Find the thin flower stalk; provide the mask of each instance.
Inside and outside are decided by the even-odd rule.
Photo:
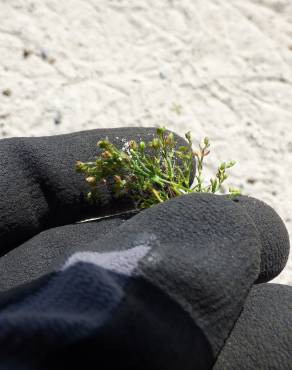
[[[194,151],[190,131],[185,134],[187,145],[178,147],[173,134],[168,132],[163,126],[157,129],[156,136],[149,142],[130,140],[127,144],[125,149],[120,149],[107,139],[99,141],[97,145],[102,151],[95,161],[87,162],[77,161],[76,166],[77,172],[82,173],[89,187],[88,198],[91,202],[97,202],[101,195],[99,190],[101,185],[106,186],[115,198],[130,196],[134,201],[136,208],[146,208],[180,195],[198,192],[216,193],[222,190],[222,185],[228,178],[227,171],[235,165],[235,161],[225,162],[220,164],[214,177],[210,179],[209,183],[205,184],[203,173],[205,160],[210,152],[210,142],[208,138],[204,139],[198,150]],[[231,187],[229,191],[230,196],[239,195],[240,191]],[[192,183],[192,173],[196,174]]]

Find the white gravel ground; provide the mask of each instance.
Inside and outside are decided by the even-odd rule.
[[[213,171],[220,160],[235,159],[239,162],[233,172],[232,181],[234,185],[242,187],[244,192],[266,201],[280,213],[292,237],[292,0],[139,0],[0,0],[0,137],[48,135],[100,127],[165,125],[181,134],[191,128],[197,140],[209,135],[214,147],[209,160],[209,169]],[[288,267],[275,281],[292,284],[292,255]]]

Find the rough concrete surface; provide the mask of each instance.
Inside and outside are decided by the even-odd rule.
[[[191,128],[198,143],[205,135],[210,138],[213,149],[209,159],[209,171],[214,171],[220,160],[235,159],[239,162],[232,172],[231,183],[244,189],[244,193],[263,199],[280,213],[292,237],[292,0],[168,0],[65,0],[0,0],[0,137],[49,135],[100,127],[165,125],[181,134]],[[292,255],[289,264],[276,281],[292,284]]]

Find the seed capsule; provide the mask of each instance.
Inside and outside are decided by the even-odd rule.
[[[109,151],[105,150],[107,151],[104,151],[101,155],[102,158],[107,159],[111,158],[112,156],[112,155]]]
[[[156,148],[156,150],[160,148],[161,144],[160,146],[160,142],[159,139],[155,138],[153,139],[151,144],[153,145],[151,145],[155,150]]]
[[[110,142],[107,140],[100,140],[99,142],[98,140],[97,146],[102,149],[108,149],[110,145]]]
[[[114,175],[114,179],[116,183],[121,183],[122,181],[121,177],[118,175]]]
[[[91,185],[96,185],[96,178],[94,176],[90,176],[86,178],[86,182],[90,184]]]
[[[156,133],[157,131],[157,135],[162,136],[166,130],[166,128],[164,127],[159,127],[158,129],[157,127]]]
[[[77,161],[75,165],[76,171],[81,172],[82,172],[83,168],[84,170],[85,164],[83,162],[79,161]]]
[[[171,133],[166,137],[165,141],[166,145],[171,146],[174,144],[174,137],[173,133]]]
[[[136,150],[137,148],[137,144],[135,140],[130,140],[129,145],[130,149]]]

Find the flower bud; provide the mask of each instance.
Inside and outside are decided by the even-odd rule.
[[[100,140],[99,142],[98,140],[97,146],[102,149],[108,149],[110,145],[110,142],[107,140]]]
[[[140,150],[143,151],[145,150],[146,145],[144,141],[141,141],[139,144]]]
[[[137,148],[137,144],[135,140],[130,140],[129,145],[130,149],[136,150]]]
[[[228,162],[226,166],[226,168],[230,168],[234,166],[236,163],[237,162],[233,160],[229,162]]]
[[[171,133],[166,137],[165,141],[166,145],[171,146],[174,144],[174,137],[173,133]]]
[[[226,163],[224,162],[220,165],[219,169],[222,171],[224,171],[226,168]]]
[[[90,184],[91,185],[96,185],[96,178],[94,176],[90,176],[86,178],[86,182]]]
[[[121,183],[122,181],[121,177],[118,175],[114,175],[114,177],[113,177],[116,183]]]
[[[190,143],[191,139],[191,131],[188,131],[185,135],[186,138]]]
[[[161,144],[158,138],[154,138],[151,143],[152,148],[156,150],[160,148]]]
[[[159,127],[158,129],[157,127],[156,133],[157,131],[157,135],[162,136],[166,130],[166,128],[164,127]]]
[[[81,172],[85,169],[84,168],[85,164],[83,162],[79,161],[77,161],[75,165],[76,171]]]
[[[102,158],[107,159],[111,158],[112,156],[112,155],[109,151],[105,150],[107,151],[104,151],[101,155]]]

